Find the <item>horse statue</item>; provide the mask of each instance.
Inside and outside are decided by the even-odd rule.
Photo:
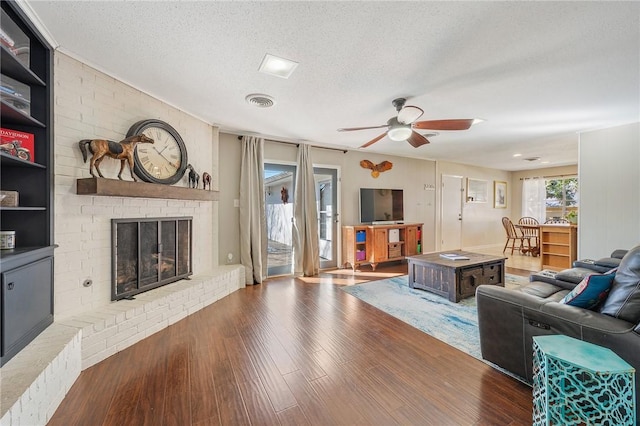
[[[128,163],[131,176],[133,181],[137,181],[133,171],[133,167],[134,161],[133,156],[135,147],[137,143],[149,143],[153,144],[154,140],[143,134],[128,137],[119,142],[101,139],[87,139],[79,141],[79,146],[82,153],[84,162],[86,163],[88,155],[87,151],[91,152],[92,156],[90,162],[90,174],[95,177],[93,170],[94,167],[100,177],[104,177],[100,171],[99,166],[105,156],[116,159],[121,160],[121,166],[118,175],[119,180],[123,180],[122,175],[125,164],[125,160]]]
[[[204,171],[202,177],[203,185],[203,189],[207,190],[207,185],[209,188],[210,191],[211,189],[211,176],[209,173],[205,172]]]
[[[189,188],[197,188],[199,183],[199,174],[196,172],[191,164],[187,164],[187,169],[189,169],[188,180],[189,178]]]

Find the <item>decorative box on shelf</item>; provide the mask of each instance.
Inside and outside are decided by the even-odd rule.
[[[29,86],[2,74],[0,78],[0,98],[6,103],[10,105],[19,111],[27,115],[30,115],[31,108],[31,90]]]
[[[5,207],[17,207],[19,203],[19,193],[16,191],[8,191],[2,190],[0,193],[0,206]]]
[[[26,67],[30,67],[30,59],[29,55],[30,47],[30,39],[20,28],[7,14],[3,9],[1,12],[1,18],[2,26],[0,29],[0,43]]]

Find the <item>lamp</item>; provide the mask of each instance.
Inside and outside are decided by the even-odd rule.
[[[404,141],[408,139],[411,135],[413,131],[410,124],[404,125],[399,124],[391,127],[388,131],[388,135],[391,140],[396,141]]]

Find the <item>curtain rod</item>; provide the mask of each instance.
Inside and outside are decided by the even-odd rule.
[[[521,180],[535,179],[542,178],[560,178],[573,177],[577,177],[577,174],[572,174],[568,175],[547,175],[543,176],[525,177],[519,179]]]
[[[309,144],[310,147],[315,148],[331,150],[340,151],[344,153],[348,153],[348,150],[344,149],[335,148],[322,146],[313,145]],[[270,139],[265,139],[266,141],[271,142],[285,144],[294,145],[299,148],[300,143],[283,141],[279,141]],[[239,135],[237,140],[242,140],[243,135]]]

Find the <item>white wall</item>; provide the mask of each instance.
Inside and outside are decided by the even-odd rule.
[[[219,162],[219,166],[221,183],[219,190],[218,215],[217,219],[219,232],[219,256],[218,260],[219,264],[225,264],[230,262],[228,256],[232,256],[231,262],[236,263],[240,262],[239,234],[239,208],[234,203],[235,200],[239,203],[240,174],[241,158],[241,146],[237,136],[221,132],[219,136],[220,145],[219,156],[225,160]]]
[[[640,122],[607,129],[582,133],[579,142],[580,207],[579,214],[578,257],[583,258],[597,258],[606,256],[613,250],[619,248],[630,248],[640,243]]]
[[[212,189],[219,189],[218,162],[218,132],[214,127],[63,54],[56,52],[54,57],[55,133],[55,243],[59,245],[55,252],[55,317],[70,315],[110,303],[111,291],[111,218],[193,216],[194,237],[193,269],[195,274],[206,273],[218,264],[218,202],[208,202],[120,197],[76,196],[76,178],[90,177],[88,163],[84,164],[77,144],[80,139],[104,138],[118,141],[123,139],[130,126],[139,120],[153,118],[164,120],[173,126],[183,138],[188,150],[189,160],[199,172],[208,171],[212,174]],[[107,158],[102,164],[101,169],[105,177],[116,178],[120,162]],[[87,288],[82,285],[84,279],[92,279],[93,285]],[[176,185],[187,187],[186,178]],[[124,178],[130,180],[129,173],[125,171]]]
[[[521,203],[513,197],[513,185],[511,181],[511,172],[471,166],[462,164],[439,161],[437,165],[437,190],[435,195],[439,207],[441,201],[442,175],[462,176],[466,192],[466,182],[467,178],[487,180],[489,196],[486,203],[463,203],[462,248],[469,250],[491,246],[504,244],[506,236],[501,221],[502,216],[511,217],[514,203]],[[507,181],[507,209],[494,209],[494,181]],[[441,241],[440,235],[441,229],[437,226],[437,241]],[[438,207],[437,215],[438,224],[442,213]],[[466,200],[466,194],[462,195]]]

